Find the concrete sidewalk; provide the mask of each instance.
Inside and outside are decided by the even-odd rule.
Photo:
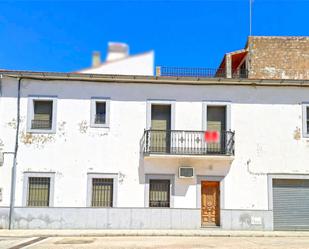
[[[181,236],[188,237],[192,236],[215,237],[309,237],[309,231],[235,231],[216,229],[183,230],[38,230],[7,230],[3,229],[5,230],[0,230],[0,237],[65,237],[69,236],[72,237],[93,237],[116,236]]]

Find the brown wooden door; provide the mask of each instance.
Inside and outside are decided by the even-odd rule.
[[[201,214],[202,226],[212,226],[214,225],[219,226],[220,224],[220,193],[219,186],[220,186],[219,182],[213,181],[203,181],[201,185]]]

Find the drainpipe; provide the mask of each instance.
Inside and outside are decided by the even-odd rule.
[[[18,81],[17,101],[17,118],[16,133],[15,142],[14,155],[12,171],[11,184],[10,204],[9,213],[9,229],[12,229],[12,221],[14,208],[15,196],[16,172],[17,158],[19,134],[20,118],[20,96],[21,84],[22,78],[19,78]]]

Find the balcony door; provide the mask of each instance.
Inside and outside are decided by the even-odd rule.
[[[171,105],[159,105],[155,104],[151,106],[151,151],[154,151],[160,153],[168,153],[170,148],[170,140],[171,118]]]
[[[224,153],[225,147],[225,141],[226,121],[226,106],[207,106],[207,130],[210,131],[218,131],[220,135],[219,141],[217,142],[207,144],[207,151],[210,153]]]

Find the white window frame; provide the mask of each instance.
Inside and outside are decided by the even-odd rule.
[[[175,188],[175,174],[145,174],[145,183],[144,188],[145,186],[144,193],[144,207],[146,207],[150,208],[149,206],[149,202],[150,184],[150,180],[169,180],[170,182],[170,207],[166,207],[169,208],[173,208],[174,206]]]
[[[57,119],[57,96],[28,96],[27,116],[27,132],[32,133],[48,133],[48,134],[52,133],[56,133],[56,129],[57,123],[56,125]],[[34,117],[34,101],[52,101],[52,124],[51,129],[47,130],[48,129],[32,129],[31,127],[31,123]]]
[[[302,104],[302,129],[303,137],[308,138],[309,138],[309,133],[307,131],[307,108],[309,108],[309,102],[305,102],[303,103]]]
[[[29,194],[29,178],[32,177],[43,177],[50,178],[49,200],[49,206],[47,207],[53,207],[54,205],[54,190],[55,176],[55,172],[24,172],[23,185],[23,198],[22,203],[24,207],[27,207],[27,202]]]
[[[111,207],[105,207],[108,208],[112,208],[117,207],[118,191],[118,173],[88,173],[87,176],[87,201],[86,206],[88,207],[92,207],[91,203],[92,201],[92,180],[95,178],[108,178],[113,179],[113,206]]]
[[[92,97],[91,99],[90,122],[90,127],[95,128],[109,128],[110,126],[110,98],[106,97]],[[106,111],[105,124],[97,124],[95,123],[96,107],[96,103],[99,102],[105,102],[106,107]]]

